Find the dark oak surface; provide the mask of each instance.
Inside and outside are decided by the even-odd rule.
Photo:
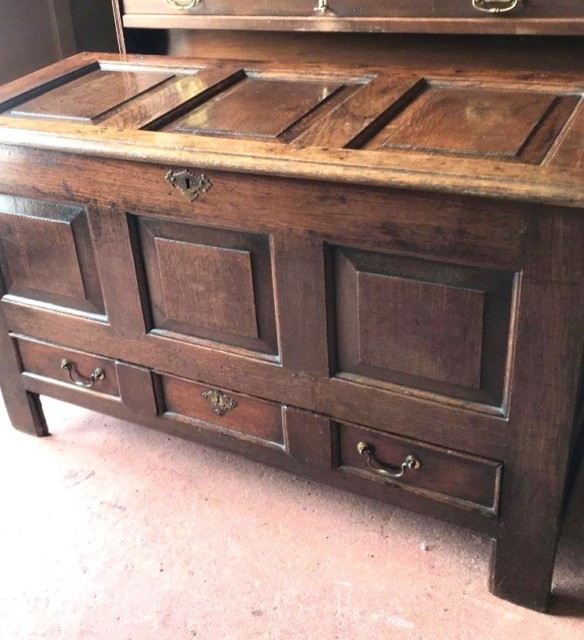
[[[317,0],[245,0],[235,3],[224,0],[202,0],[184,8],[174,6],[164,0],[112,0],[120,28],[212,29],[288,31],[357,32],[510,33],[521,34],[584,33],[584,8],[579,0],[481,0],[473,4],[471,0],[359,0],[328,0],[323,7]],[[481,10],[495,7],[506,10],[497,14]]]
[[[575,422],[584,339],[584,166],[582,159],[584,72],[577,70],[527,74],[516,69],[431,67],[296,64],[83,54],[0,88],[0,381],[11,421],[25,433],[47,434],[38,394],[50,395],[175,434],[214,444],[331,484],[458,523],[496,539],[490,588],[508,599],[540,610],[546,607],[568,473],[574,458]],[[419,458],[423,466],[389,481],[370,468],[356,446],[363,440],[374,446],[380,464],[397,468],[409,453]],[[73,381],[61,366],[63,358],[75,363]],[[106,374],[90,383],[96,367]]]
[[[238,68],[215,62],[82,55],[0,89],[0,142],[58,149],[88,154],[212,168],[216,167],[263,174],[459,192],[576,206],[584,203],[583,170],[574,154],[584,107],[582,82],[579,74],[539,74],[533,77],[495,70],[470,72],[448,69],[415,77],[406,69],[348,68],[311,65],[295,69],[277,64],[243,63]],[[141,78],[99,118],[93,106],[76,105],[75,116],[86,124],[69,122],[60,105],[68,103],[72,83],[74,99],[77,85],[86,75],[92,84],[96,68],[101,69],[99,103],[119,94],[118,74]],[[145,124],[142,113],[150,111],[147,95],[142,92],[143,77],[151,73],[153,86],[162,79],[173,84],[203,72],[199,96],[190,92],[162,110],[159,99],[161,88],[150,89],[150,101],[159,118]],[[356,117],[372,90],[385,98],[366,105],[375,112]],[[340,86],[352,88],[331,111],[326,106]],[[25,118],[22,111],[31,100],[45,105],[44,111]],[[276,94],[286,88],[289,98],[271,103],[270,82]],[[229,107],[241,93],[245,113]],[[427,115],[430,106],[432,115],[430,127]],[[210,92],[210,78],[217,88]]]

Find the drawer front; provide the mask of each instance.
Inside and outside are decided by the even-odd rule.
[[[113,396],[119,396],[118,381],[115,362],[106,358],[30,339],[18,337],[16,341],[22,365],[23,372],[35,375],[76,386],[81,389],[93,391]]]
[[[283,435],[282,412],[280,405],[250,397],[227,390],[192,382],[179,378],[161,375],[161,383],[165,418],[191,422],[197,426],[214,429],[261,444],[270,444],[283,445],[284,440]]]
[[[340,471],[357,475],[378,482],[382,482],[464,508],[479,511],[488,515],[496,515],[498,511],[499,491],[502,473],[501,463],[382,433],[356,425],[338,424],[339,439],[338,462]],[[400,473],[401,477],[390,476]]]
[[[400,18],[486,18],[496,16],[500,18],[557,18],[584,17],[584,4],[578,0],[516,0],[430,0],[359,0],[330,0],[324,3],[318,0],[241,0],[235,3],[228,0],[123,0],[123,11],[128,14],[222,15],[261,16],[338,17],[361,18],[377,17]]]

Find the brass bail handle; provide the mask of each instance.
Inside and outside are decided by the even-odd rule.
[[[201,0],[164,0],[169,7],[180,10],[187,10],[193,8],[201,2]]]
[[[103,381],[106,377],[105,371],[101,368],[96,368],[89,377],[85,377],[80,374],[76,365],[73,361],[66,359],[62,359],[61,364],[61,369],[67,370],[70,379],[76,386],[86,388],[91,388],[99,381]]]
[[[357,449],[360,454],[366,456],[368,466],[379,475],[395,479],[403,477],[407,470],[417,470],[422,466],[420,460],[413,455],[407,455],[406,457],[398,468],[393,467],[384,464],[377,459],[375,455],[375,448],[372,444],[362,441],[357,444]]]
[[[472,0],[472,7],[478,11],[493,14],[506,13],[512,11],[518,7],[520,0]]]

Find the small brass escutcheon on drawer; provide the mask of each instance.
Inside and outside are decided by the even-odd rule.
[[[160,375],[166,418],[189,422],[201,427],[215,429],[243,439],[251,440],[258,444],[270,444],[283,445],[282,407],[277,404],[201,383],[166,375]]]
[[[467,509],[479,511],[488,515],[497,515],[502,471],[502,463],[408,439],[350,424],[339,424],[339,470],[375,481],[388,483],[388,490],[397,486],[406,490]]]

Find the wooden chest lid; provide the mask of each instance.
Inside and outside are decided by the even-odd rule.
[[[584,207],[584,74],[519,74],[512,72],[443,70],[439,73],[384,67],[333,68],[307,65],[293,68],[275,64],[225,63],[155,57],[82,54],[0,88],[0,144],[27,146],[170,165],[179,168],[192,167],[390,187],[423,189]]]

